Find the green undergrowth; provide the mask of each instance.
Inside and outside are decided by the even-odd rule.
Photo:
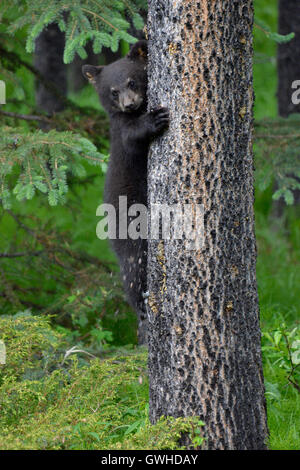
[[[267,401],[268,421],[269,430],[270,434],[268,444],[270,450],[300,450],[300,393],[287,382],[287,375],[285,371],[277,365],[267,359],[265,354],[265,360],[264,371]]]
[[[33,316],[28,312],[22,312],[12,316],[1,316],[0,321],[0,337],[6,348],[6,362],[0,366],[0,449],[119,449],[123,450],[180,449],[178,441],[182,433],[188,433],[195,447],[203,441],[201,424],[196,418],[184,419],[162,419],[154,426],[149,423],[148,412],[147,351],[142,348],[112,350],[103,352],[94,358],[85,348],[70,348],[68,337],[60,333],[52,326],[48,317]],[[299,371],[292,369],[287,344],[291,349],[295,364],[300,363],[300,325],[292,330],[278,321],[278,328],[265,326],[263,330],[263,352],[270,437],[268,445],[270,449],[300,449],[300,393],[290,382],[299,380]]]
[[[46,317],[33,317],[28,311],[12,316],[3,316],[0,320],[0,336],[6,347],[6,364],[0,365],[0,449],[176,449],[180,448],[178,440],[182,433],[189,434],[195,447],[202,442],[201,425],[196,418],[185,419],[163,418],[154,426],[150,425],[148,417],[148,385],[146,371],[146,351],[140,347],[130,351],[113,353],[113,356],[90,358],[84,350],[75,354],[66,354],[67,344],[63,336],[55,331]]]

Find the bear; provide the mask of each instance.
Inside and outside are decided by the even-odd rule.
[[[147,237],[140,236],[136,239],[127,238],[123,239],[119,233],[119,217],[125,219],[128,226],[133,219],[126,213],[119,214],[119,196],[126,196],[128,209],[135,204],[141,204],[147,208],[147,156],[150,143],[152,139],[162,134],[169,124],[169,113],[167,108],[160,107],[147,112],[147,56],[148,52],[146,40],[140,40],[131,47],[129,52],[125,57],[105,66],[83,65],[82,70],[84,77],[88,79],[96,89],[100,100],[110,119],[110,155],[104,190],[104,202],[112,205],[116,212],[116,238],[110,240],[112,248],[118,259],[125,292],[129,303],[137,313],[138,323],[138,344],[147,344],[147,318],[145,302],[147,287]]]

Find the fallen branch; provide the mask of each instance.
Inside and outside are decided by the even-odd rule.
[[[41,250],[39,251],[33,252],[29,252],[11,253],[0,253],[0,258],[14,258],[26,256],[39,256],[43,251]]]
[[[8,117],[30,121],[38,121],[50,123],[52,122],[51,119],[48,118],[40,115],[32,115],[22,114],[11,112],[0,110],[0,114]]]

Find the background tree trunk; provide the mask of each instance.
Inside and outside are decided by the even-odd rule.
[[[63,97],[67,95],[67,68],[63,61],[63,57],[65,41],[64,33],[61,32],[57,24],[53,23],[47,26],[38,37],[36,41],[34,60],[35,67],[47,81],[52,83],[60,93],[61,97],[57,94],[45,87],[43,83],[38,82],[36,88],[36,99],[37,107],[51,115],[62,110],[64,107]]]
[[[150,241],[148,259],[148,290],[150,402],[150,417],[153,424],[160,416],[197,416],[205,422],[206,449],[264,449],[267,432],[266,414],[261,356],[259,314],[256,281],[256,253],[253,206],[252,118],[253,99],[252,78],[252,33],[253,9],[251,0],[163,0],[150,0],[148,22],[149,46],[149,106],[153,107],[162,104],[170,108],[170,130],[159,140],[152,144],[149,160],[149,205],[155,203],[177,204],[195,203],[204,205],[204,246],[198,250],[190,251],[183,240]]]
[[[300,104],[292,104],[292,94],[295,90],[292,89],[292,83],[297,80],[300,80],[300,4],[299,0],[279,0],[279,9],[278,32],[284,35],[294,32],[296,37],[287,43],[278,44],[278,110],[280,116],[285,117],[292,113],[300,113]]]
[[[296,37],[287,43],[278,44],[277,53],[278,87],[277,93],[278,101],[278,112],[281,117],[287,117],[291,114],[300,112],[300,104],[293,104],[292,99],[292,94],[296,91],[292,87],[293,82],[300,79],[300,4],[299,0],[279,0],[278,23],[278,33],[285,35],[294,32]],[[286,204],[281,197],[278,201],[274,201],[273,206],[272,214],[275,220],[283,215]],[[293,190],[295,204],[300,204],[300,190]],[[278,189],[278,184],[275,184],[275,188]]]

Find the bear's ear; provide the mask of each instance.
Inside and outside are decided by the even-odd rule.
[[[90,81],[90,82],[95,83],[95,78],[100,74],[104,67],[105,66],[82,65],[82,72],[84,77]]]
[[[147,41],[145,40],[140,40],[131,46],[131,48],[127,56],[128,58],[132,60],[141,59],[146,61],[148,52]]]

